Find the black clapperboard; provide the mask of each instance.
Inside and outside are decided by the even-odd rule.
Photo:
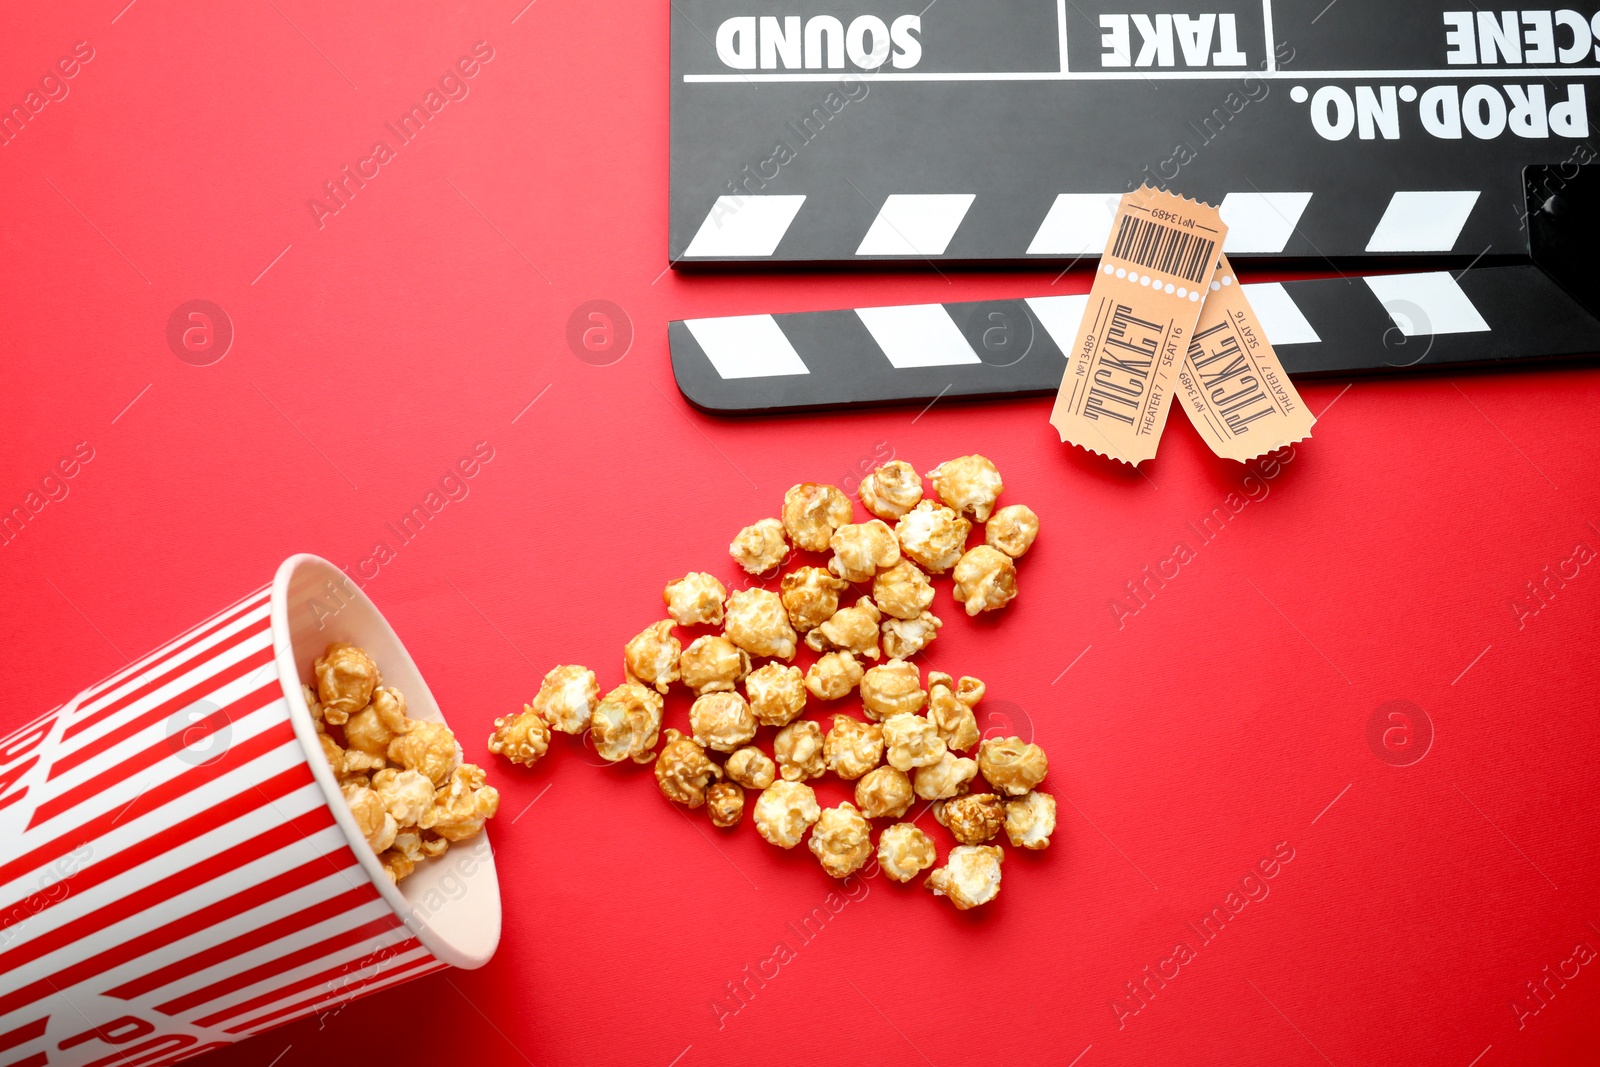
[[[1251,300],[1292,375],[1575,357],[1600,351],[1600,282],[1574,232],[1593,233],[1599,156],[1600,6],[1499,11],[1443,0],[913,0],[897,7],[878,0],[674,0],[672,22],[670,258],[676,267],[908,264],[1064,267],[1099,257],[1120,195],[1147,182],[1221,206],[1230,257],[1340,271],[1339,279],[1253,287]],[[687,398],[705,410],[735,412],[1055,390],[1076,329],[1081,297],[676,321],[669,331],[676,375]]]

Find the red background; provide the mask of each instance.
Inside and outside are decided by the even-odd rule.
[[[1133,474],[1059,444],[1042,400],[726,422],[694,413],[673,387],[664,327],[669,318],[1084,291],[1084,274],[681,275],[666,269],[668,5],[554,0],[389,5],[357,14],[299,0],[230,4],[114,1],[42,5],[11,16],[0,44],[0,104],[10,108],[80,39],[95,56],[0,154],[5,419],[0,420],[0,505],[17,506],[80,440],[95,456],[0,554],[5,728],[34,715],[268,579],[283,556],[309,550],[354,567],[477,441],[489,441],[495,460],[366,586],[408,644],[475,760],[494,716],[518,709],[556,662],[587,662],[615,685],[623,641],[661,615],[661,584],[693,567],[734,576],[723,546],[799,480],[843,481],[881,450],[927,468],[956,453],[986,452],[1044,524],[1006,615],[969,624],[939,588],[945,627],[928,665],[987,679],[990,700],[1047,747],[1061,824],[1047,853],[1009,856],[998,902],[974,914],[878,877],[731,1016],[710,1007],[834,888],[806,850],[773,850],[747,824],[725,835],[667,805],[644,769],[593,767],[567,738],[533,771],[492,765],[505,801],[492,829],[506,902],[504,944],[484,971],[434,976],[213,1056],[213,1064],[380,1056],[390,1062],[723,1064],[743,1062],[1046,1063],[1261,1062],[1288,1064],[1592,1062],[1600,1036],[1600,965],[1589,964],[1520,1027],[1511,1002],[1583,942],[1600,948],[1594,774],[1599,567],[1590,563],[1520,623],[1512,601],[1582,544],[1600,547],[1595,368],[1306,384],[1317,433],[1209,545],[1187,527],[1242,489],[1241,468],[1214,458],[1176,415],[1157,460]],[[320,230],[307,204],[480,40],[495,56],[429,127]],[[1295,859],[1139,1012],[1119,1019],[1111,1004],[1282,841]],[[224,307],[237,335],[221,362],[192,367],[167,348],[167,317],[196,297]],[[567,316],[595,298],[623,307],[635,334],[624,359],[595,367],[567,347]],[[1368,718],[1391,699],[1420,706],[1435,735],[1424,759],[1394,767],[1368,742]],[[1108,604],[1182,540],[1198,556],[1121,626]]]

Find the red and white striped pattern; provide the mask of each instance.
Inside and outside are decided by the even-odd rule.
[[[59,1065],[150,1067],[175,1061],[445,967],[414,938],[365,873],[342,833],[294,733],[275,664],[269,590],[264,588],[0,741],[0,1013],[0,1067]]]

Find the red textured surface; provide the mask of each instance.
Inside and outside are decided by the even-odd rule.
[[[480,440],[495,457],[366,587],[403,636],[475,759],[493,716],[519,707],[551,664],[584,661],[617,682],[622,641],[661,614],[660,585],[691,567],[732,575],[723,545],[800,479],[841,480],[888,449],[925,470],[954,453],[985,451],[1045,525],[1007,616],[970,625],[940,591],[947,624],[929,664],[985,677],[992,702],[1048,747],[1061,825],[1048,853],[1008,858],[1000,900],[963,916],[920,888],[866,881],[809,942],[792,930],[835,889],[806,851],[775,851],[747,825],[725,836],[667,806],[644,769],[595,767],[565,743],[534,771],[494,768],[505,802],[493,830],[507,906],[503,947],[486,970],[431,977],[212,1056],[214,1065],[352,1061],[709,1064],[753,1062],[1134,1064],[1200,1062],[1483,1064],[1593,1062],[1600,1039],[1600,965],[1585,966],[1520,1023],[1512,1004],[1583,943],[1600,948],[1596,683],[1600,565],[1561,562],[1600,546],[1596,369],[1307,385],[1321,424],[1273,479],[1244,482],[1175,416],[1157,461],[1129,474],[1057,443],[1044,401],[726,422],[693,413],[672,386],[663,325],[671,318],[1084,290],[1085,276],[904,274],[683,277],[665,270],[668,7],[610,0],[388,5],[381,15],[291,0],[238,5],[118,0],[44,5],[11,17],[0,47],[0,103],[9,108],[81,40],[95,56],[0,153],[5,417],[0,424],[0,505],[15,507],[82,441],[94,456],[0,552],[3,728],[29,718],[266,580],[286,554],[310,550],[355,568]],[[307,203],[480,40],[494,53],[456,100],[320,228]],[[220,363],[192,367],[167,348],[168,315],[193,298],[224,307],[237,335]],[[567,316],[592,298],[625,308],[636,336],[623,360],[593,367],[567,348]],[[1394,767],[1368,741],[1368,719],[1391,699],[1423,708],[1435,737],[1419,763]],[[1278,847],[1294,856],[1210,943],[1190,929]],[[1109,604],[1182,541],[1196,556],[1120,626]],[[1181,939],[1194,955],[1134,1014],[1124,985],[1164,966]],[[1191,528],[1233,493],[1252,498],[1206,543]],[[781,940],[794,956],[733,1000],[726,984],[764,966]],[[1512,603],[1564,565],[1542,602]]]

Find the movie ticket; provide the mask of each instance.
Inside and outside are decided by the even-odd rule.
[[[1064,441],[1133,465],[1155,456],[1179,373],[1190,350],[1205,298],[1214,279],[1227,230],[1215,208],[1147,187],[1123,196],[1050,419]]]
[[[1194,426],[1217,455],[1243,462],[1307,437],[1316,420],[1292,386],[1224,255],[1203,304],[1198,324],[1178,376],[1180,399]]]

